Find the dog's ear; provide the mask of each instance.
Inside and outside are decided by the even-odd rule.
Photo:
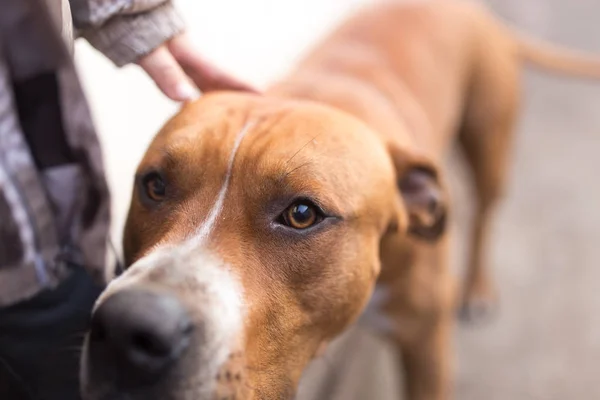
[[[440,180],[437,167],[431,160],[415,151],[409,150],[396,146],[390,146],[390,151],[397,173],[397,186],[408,214],[408,233],[419,238],[430,241],[434,241],[441,237],[446,230],[447,216],[447,194]]]

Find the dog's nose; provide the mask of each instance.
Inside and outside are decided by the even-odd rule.
[[[184,306],[173,296],[140,289],[130,289],[117,292],[104,301],[93,314],[89,341],[90,351],[95,352],[103,360],[104,366],[115,370],[122,384],[133,383],[148,379],[152,380],[174,361],[178,359],[189,342],[193,326]]]

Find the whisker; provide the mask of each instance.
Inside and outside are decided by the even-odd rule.
[[[280,177],[279,182],[283,181],[286,178],[291,174],[297,170],[303,167],[310,165],[313,162],[309,161],[307,162],[302,164],[285,173]]]
[[[289,164],[298,154],[312,142],[323,133],[320,133],[318,134],[308,141],[302,146],[286,161],[285,165]]]

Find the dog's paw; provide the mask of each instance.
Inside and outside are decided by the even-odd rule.
[[[498,313],[499,304],[496,296],[493,290],[488,289],[484,290],[476,290],[473,286],[470,290],[466,290],[459,308],[459,317],[462,322],[471,325],[477,325],[486,324],[495,319]]]

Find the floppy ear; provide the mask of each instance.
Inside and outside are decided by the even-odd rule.
[[[447,194],[439,180],[438,168],[430,159],[413,151],[390,145],[389,149],[397,172],[397,185],[407,211],[409,220],[408,230],[409,234],[428,241],[435,241],[445,232],[447,219]]]

